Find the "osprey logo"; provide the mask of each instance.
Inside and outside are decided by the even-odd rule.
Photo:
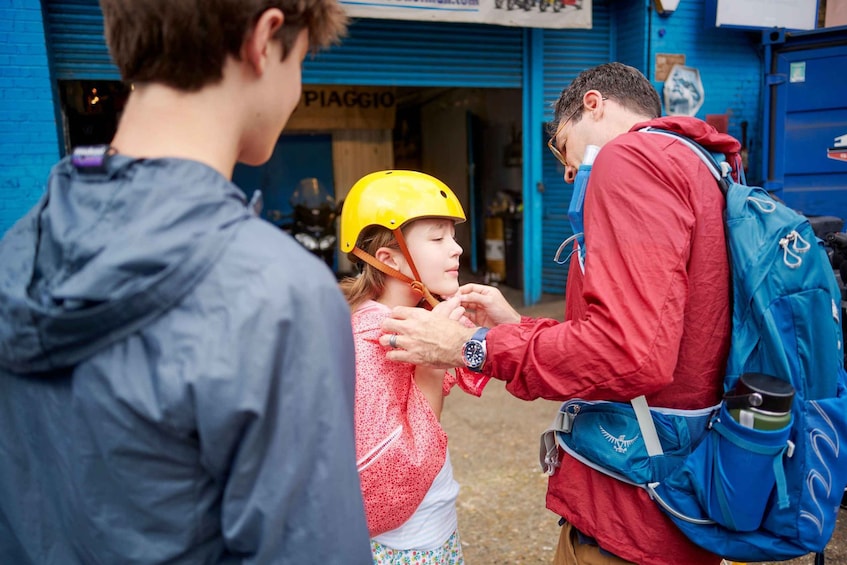
[[[600,424],[599,428],[603,436],[608,442],[614,446],[615,451],[622,454],[626,453],[629,447],[638,439],[638,435],[631,439],[626,439],[624,435],[622,434],[616,437],[604,429]]]

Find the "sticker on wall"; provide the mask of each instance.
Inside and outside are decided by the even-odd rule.
[[[674,65],[665,81],[663,90],[665,110],[668,115],[694,116],[703,105],[705,93],[698,69],[681,65]]]
[[[847,162],[847,134],[835,138],[833,147],[827,149],[827,157],[830,159],[838,160]]]
[[[658,82],[662,82],[666,81],[671,69],[675,65],[685,65],[685,54],[675,54],[657,53],[655,59],[655,75],[654,79]]]
[[[789,79],[790,83],[798,83],[805,82],[806,78],[806,64],[805,60],[800,62],[794,62],[790,63],[789,70]]]

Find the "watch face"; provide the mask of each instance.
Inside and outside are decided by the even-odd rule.
[[[477,368],[481,367],[485,360],[485,351],[482,342],[478,341],[470,341],[465,344],[464,355],[466,365],[470,368]]]

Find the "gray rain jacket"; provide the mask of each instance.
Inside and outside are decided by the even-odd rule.
[[[45,198],[0,241],[0,563],[76,564],[117,563],[372,563],[354,452],[353,402],[355,373],[349,309],[328,269],[287,235],[251,214],[238,187],[200,163],[175,159],[137,160],[114,154],[101,171],[80,171],[67,158],[53,168]]]

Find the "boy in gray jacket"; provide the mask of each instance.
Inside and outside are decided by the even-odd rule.
[[[332,44],[344,32],[347,19],[336,0],[100,0],[112,58],[133,90],[110,148],[82,148],[53,167],[44,198],[0,241],[0,563],[371,563],[355,458],[353,428],[354,363],[349,309],[327,267],[278,229],[254,216],[241,191],[230,181],[236,161],[257,165],[266,161],[301,94],[301,64],[307,52]]]

